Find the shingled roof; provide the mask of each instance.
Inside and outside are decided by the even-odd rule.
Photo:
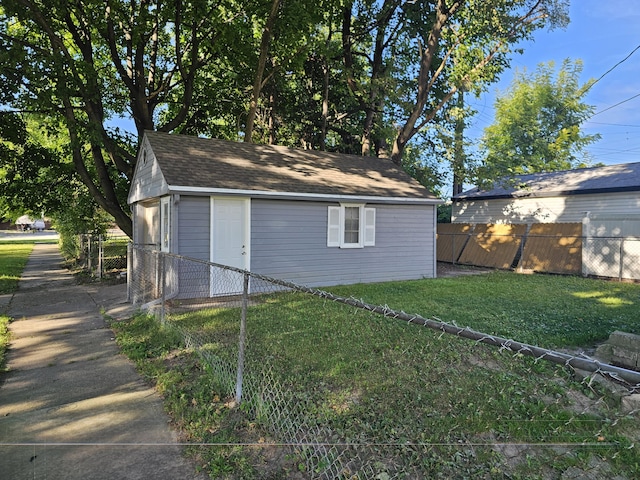
[[[630,163],[588,168],[516,176],[501,183],[497,181],[495,188],[488,190],[471,189],[455,196],[453,200],[462,200],[506,198],[544,197],[634,191],[640,191],[640,163]]]
[[[440,203],[438,198],[388,159],[295,149],[278,146],[241,143],[222,140],[147,131],[145,135],[167,183],[171,191],[196,190],[228,191],[233,190],[266,194],[292,193],[306,195],[364,197],[393,197],[399,199],[413,199],[421,202]]]

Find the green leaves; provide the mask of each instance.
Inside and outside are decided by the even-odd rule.
[[[539,65],[534,73],[518,72],[507,92],[496,99],[496,122],[485,129],[483,145],[487,155],[479,171],[477,182],[485,186],[507,174],[512,175],[570,169],[589,163],[583,148],[599,139],[597,135],[587,135],[582,133],[580,126],[593,112],[593,107],[582,102],[589,83],[580,86],[579,76],[582,71],[582,61],[573,62],[567,59],[556,74],[553,62]]]
[[[0,112],[0,186],[3,193],[2,198],[8,210],[14,212],[32,212],[39,216],[44,211],[52,213],[60,209],[62,204],[68,199],[74,183],[72,179],[72,171],[69,164],[62,159],[60,150],[55,144],[55,139],[48,137],[42,127],[46,122],[36,116],[25,117],[11,112]]]
[[[190,2],[137,2],[130,0],[79,0],[73,3],[56,0],[5,0],[0,10],[0,102],[17,111],[27,111],[54,119],[58,138],[65,138],[65,156],[94,202],[108,212],[125,232],[132,233],[125,196],[135,166],[137,142],[147,129],[238,140],[246,130],[253,130],[252,138],[258,142],[370,155],[391,156],[400,166],[408,144],[440,122],[456,90],[483,91],[509,64],[512,46],[544,26],[563,23],[567,5],[562,0],[373,1],[343,2],[339,0],[304,2],[257,0],[198,0]],[[416,145],[407,155],[409,170],[436,187],[444,181],[438,165],[419,164]],[[136,125],[127,135],[118,135],[119,118]],[[568,130],[554,148],[561,150],[576,137]],[[278,6],[263,46],[261,40],[273,5]]]

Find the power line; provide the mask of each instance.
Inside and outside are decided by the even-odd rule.
[[[610,68],[588,86],[584,91],[584,93],[588,92],[591,88],[619,66],[628,60],[636,51],[640,50],[640,45],[637,45],[629,54]],[[618,103],[593,114],[589,118],[614,108],[638,97],[640,93]],[[486,102],[485,105],[486,108]]]
[[[640,45],[638,45],[624,58],[617,63],[604,73],[597,79],[592,83],[589,86],[585,91],[585,93],[590,90],[593,86],[601,80],[607,75],[620,65],[629,59],[636,51],[640,49]]]
[[[618,62],[608,70],[592,83],[588,87],[585,91],[585,93],[589,91],[592,87],[610,73],[616,68],[623,63],[629,59],[634,53],[640,49],[640,45],[638,45],[624,58]],[[597,112],[590,116],[589,118],[593,118],[594,116],[605,112],[623,104],[640,96],[640,93],[633,96],[624,100],[604,109]]]
[[[597,125],[613,126],[620,127],[640,128],[640,125],[626,124],[609,123],[601,122],[597,122],[588,120],[584,123],[591,123]]]
[[[638,97],[640,97],[640,93],[637,94],[624,100],[604,109],[597,112],[592,115],[588,118],[592,118],[596,115],[603,113],[616,107],[632,100]]]

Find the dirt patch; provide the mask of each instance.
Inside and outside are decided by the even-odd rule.
[[[461,276],[485,274],[495,270],[488,268],[442,262],[437,262],[437,278],[449,278]]]

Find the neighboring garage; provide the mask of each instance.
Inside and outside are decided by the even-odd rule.
[[[501,183],[491,190],[472,189],[453,197],[452,225],[438,225],[438,260],[459,263],[503,268],[631,279],[640,279],[640,163],[625,164],[519,176]]]

